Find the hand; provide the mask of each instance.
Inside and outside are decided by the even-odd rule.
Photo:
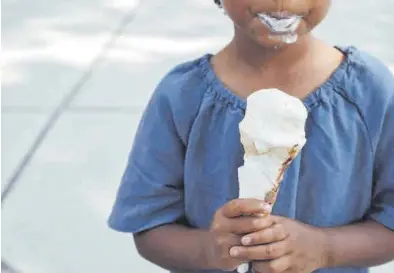
[[[241,246],[241,239],[244,234],[254,233],[263,229],[267,228],[272,225],[272,221],[263,218],[266,217],[246,216],[243,215],[266,215],[270,210],[270,206],[268,206],[262,201],[254,199],[237,199],[231,201],[218,210],[216,211],[210,228],[209,237],[204,244],[206,249],[208,264],[210,269],[219,269],[225,271],[233,271],[242,263],[250,260],[241,258],[234,258],[230,256],[230,248],[234,246]]]
[[[286,218],[275,216],[269,216],[263,219],[268,223],[262,225],[274,224],[272,226],[244,236],[241,240],[243,246],[235,246],[230,249],[231,257],[242,260],[253,260],[252,266],[255,273],[310,273],[318,269],[326,267],[326,249],[327,241],[325,232],[321,229],[314,227]]]

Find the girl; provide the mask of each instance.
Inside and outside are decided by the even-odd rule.
[[[110,226],[119,231],[133,233],[138,250],[143,257],[164,268],[177,272],[219,272],[235,270],[239,264],[251,261],[253,272],[270,273],[366,273],[368,267],[384,263],[394,258],[394,82],[392,74],[376,59],[352,47],[331,47],[313,37],[310,31],[326,17],[330,4],[330,0],[223,0],[216,2],[234,22],[234,36],[231,42],[214,56],[208,54],[196,60],[179,65],[166,75],[155,91],[141,120],[128,163],[109,222]],[[238,199],[237,168],[242,165],[243,152],[239,138],[238,124],[243,119],[246,99],[254,90],[277,88],[303,100],[309,114],[306,126],[307,144],[286,173],[272,215],[264,218],[238,217],[270,211],[270,207],[258,200]],[[275,31],[274,23],[282,25],[287,31]]]

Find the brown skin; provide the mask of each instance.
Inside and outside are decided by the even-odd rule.
[[[235,37],[240,36],[244,40],[250,40],[258,46],[262,46],[266,49],[279,45],[284,45],[278,40],[273,40],[267,37],[271,34],[269,29],[259,21],[257,14],[262,12],[267,13],[272,12],[283,11],[304,16],[297,30],[297,34],[300,36],[305,36],[324,19],[328,12],[331,1],[329,0],[222,0],[223,7],[230,18],[233,22],[235,27]]]
[[[160,266],[169,270],[190,270],[213,269],[219,269],[227,271],[231,271],[246,260],[230,257],[230,248],[237,245],[241,245],[241,239],[243,234],[253,233],[269,227],[273,224],[272,221],[262,218],[239,216],[243,215],[266,214],[270,212],[262,201],[251,199],[235,199],[216,211],[209,230],[201,230],[188,228],[183,226],[174,224],[162,226],[134,236],[136,245],[139,252],[146,259]]]
[[[161,267],[172,270],[193,270],[212,269],[233,270],[244,261],[252,261],[255,272],[270,273],[310,273],[316,269],[328,267],[361,267],[378,265],[394,259],[394,232],[375,222],[370,221],[337,228],[325,229],[311,226],[292,220],[276,216],[256,217],[238,217],[244,215],[267,213],[260,201],[247,199],[245,200],[233,200],[218,210],[215,215],[210,230],[193,229],[177,224],[166,225],[135,235],[135,242],[141,255]],[[314,38],[309,32],[323,20],[328,10],[330,0],[223,0],[224,7],[234,24],[234,38],[225,48],[213,57],[211,61],[216,74],[228,88],[241,97],[246,97],[256,90],[267,88],[278,88],[296,97],[303,98],[326,81],[342,61],[344,57],[339,51]],[[279,11],[285,10],[306,16],[297,31],[300,37],[297,43],[290,45],[283,45],[280,41],[268,39],[268,29],[256,19],[255,14],[259,12]],[[242,235],[252,237],[252,245],[242,245]],[[281,49],[273,49],[279,45]]]
[[[216,74],[227,87],[238,95],[245,98],[253,92],[260,89],[277,88],[297,97],[303,98],[327,80],[343,60],[343,54],[336,49],[318,40],[311,35],[310,31],[324,19],[330,4],[329,0],[314,1],[310,0],[275,1],[271,0],[223,0],[223,5],[229,17],[234,23],[234,38],[226,47],[213,57],[211,61]],[[269,31],[255,15],[259,12],[279,11],[279,7],[290,12],[305,15],[297,31],[299,38],[298,43],[286,45],[279,41],[268,39]],[[279,45],[281,49],[273,49]]]
[[[251,199],[237,199],[229,202],[215,213],[210,230],[211,238],[210,243],[211,247],[208,256],[208,268],[220,269],[226,271],[234,271],[241,263],[246,261],[246,259],[230,257],[230,249],[235,245],[241,245],[241,241],[242,235],[257,232],[269,227],[274,223],[269,219],[244,216],[242,215],[253,215],[270,213],[266,209],[265,204],[259,200]]]
[[[288,219],[275,216],[265,218],[266,221],[275,223],[271,227],[248,235],[243,238],[242,242],[246,247],[234,247],[230,250],[230,254],[234,257],[249,260],[258,261],[252,263],[255,272],[274,273],[284,272],[299,273],[309,273],[313,271],[327,266],[327,236],[323,230]]]
[[[310,273],[318,269],[333,267],[369,267],[385,263],[394,259],[394,232],[377,223],[372,221],[336,228],[318,228],[278,216],[271,216],[264,218],[268,223],[274,223],[271,227],[245,236],[241,240],[243,247],[237,246],[230,249],[231,256],[238,259],[249,260],[254,260],[253,265],[254,272],[269,273]]]
[[[243,46],[234,40],[225,48],[211,59],[211,63],[216,74],[227,88],[240,97],[245,98],[255,91],[263,89],[276,88],[296,97],[303,98],[320,86],[328,79],[341,63],[344,57],[343,54],[336,49],[328,46],[310,36],[301,38],[309,41],[304,41],[306,45],[299,43],[295,44],[282,49],[274,55],[268,57],[264,55],[259,56],[262,58],[268,58],[260,66],[256,66],[253,60],[248,60],[248,56],[243,57],[244,52],[249,52],[249,49],[241,50]]]
[[[253,217],[239,216],[250,214],[264,214],[269,212],[263,202],[252,199],[238,199],[229,202],[216,212],[210,230],[194,229],[175,224],[162,226],[143,233],[135,234],[135,243],[140,254],[148,260],[168,270],[192,270],[219,269],[225,271],[232,271],[240,264],[246,261],[252,261],[253,270],[257,273],[310,273],[317,269],[333,267],[368,267],[382,264],[394,259],[394,232],[375,222],[371,221],[335,228],[318,228],[289,219],[277,216]]]

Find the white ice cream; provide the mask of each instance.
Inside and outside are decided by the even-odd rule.
[[[305,133],[305,124],[307,117],[307,111],[302,101],[295,97],[289,95],[277,89],[268,89],[255,92],[248,97],[247,102],[247,106],[244,118],[239,125],[241,137],[241,141],[244,146],[246,151],[255,150],[259,154],[266,153],[273,149],[287,149],[291,148],[295,145],[303,146],[306,142]]]
[[[245,164],[238,169],[240,189],[240,197],[245,198],[257,198],[264,199],[264,197],[276,184],[284,163],[292,156],[290,153],[294,147],[299,152],[306,142],[305,129],[305,125],[308,113],[302,101],[279,90],[275,89],[268,89],[255,92],[247,98],[247,106],[244,118],[239,125],[241,141],[245,151]]]
[[[240,198],[253,198],[265,200],[268,193],[272,193],[273,189],[278,188],[281,181],[283,172],[290,163],[306,143],[305,130],[305,125],[307,117],[307,111],[302,101],[279,90],[275,89],[268,89],[255,92],[248,97],[245,115],[239,126],[240,130],[241,139],[245,152],[245,163],[238,170]],[[243,273],[248,271],[248,265],[243,264],[238,269],[239,273]]]

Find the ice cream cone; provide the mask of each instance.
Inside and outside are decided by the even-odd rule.
[[[301,101],[276,89],[257,91],[248,98],[246,111],[244,119],[240,122],[240,140],[244,148],[244,158],[245,164],[239,168],[238,173],[239,179],[240,197],[245,198],[255,198],[263,200],[267,203],[274,205],[276,201],[277,197],[284,174],[294,159],[299,153],[306,142],[305,133],[305,124],[307,117],[307,112],[305,107]],[[250,267],[246,264],[242,264],[238,269],[238,273],[246,273]]]

